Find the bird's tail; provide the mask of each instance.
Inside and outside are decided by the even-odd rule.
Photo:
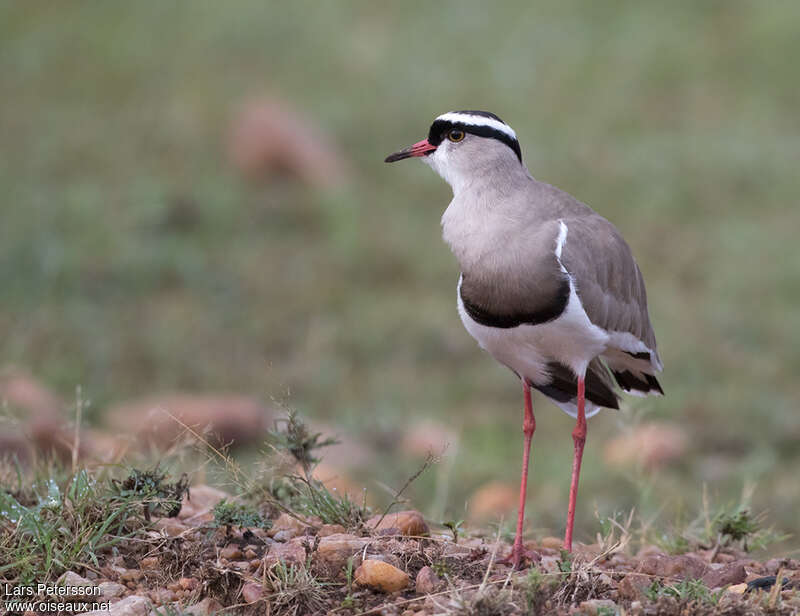
[[[654,365],[648,354],[646,359],[628,353],[616,351],[618,352],[608,352],[603,355],[603,359],[618,385],[627,393],[640,396],[655,395],[663,395],[664,391],[653,373],[660,368]]]
[[[614,389],[614,381],[606,366],[596,357],[590,363],[587,369],[585,379],[585,399],[599,407],[619,409],[619,398]],[[532,385],[537,389],[557,403],[577,404],[577,378],[573,371],[565,365],[555,362],[548,363],[547,370],[551,377],[551,382],[545,386]]]

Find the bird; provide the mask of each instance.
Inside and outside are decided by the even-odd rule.
[[[537,390],[577,421],[572,433],[574,453],[563,548],[571,553],[579,478],[587,431],[587,419],[604,408],[619,409],[620,391],[641,396],[665,394],[655,375],[663,369],[648,311],[645,281],[628,244],[613,224],[570,194],[534,178],[524,163],[516,132],[495,114],[487,111],[465,110],[440,114],[431,125],[426,138],[385,158],[386,163],[418,157],[440,175],[452,188],[453,197],[441,217],[442,235],[462,269],[457,284],[457,310],[468,333],[496,360],[511,370],[521,382],[523,390],[523,455],[516,532],[509,563],[519,569],[531,555],[524,549],[522,539],[531,444],[536,425],[530,389]]]

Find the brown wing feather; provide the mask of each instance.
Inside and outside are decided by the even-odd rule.
[[[591,322],[607,331],[628,332],[640,340],[656,354],[656,339],[649,318],[644,280],[628,245],[613,225],[598,214],[588,217],[563,219],[568,229],[567,238],[562,251],[562,263],[574,279],[578,295]]]

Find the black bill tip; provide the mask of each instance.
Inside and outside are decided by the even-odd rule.
[[[405,159],[411,157],[412,155],[409,148],[391,154],[385,158],[384,163],[390,163]]]
[[[421,157],[429,154],[436,150],[436,146],[432,145],[426,138],[404,149],[390,155],[385,158],[385,162],[389,163],[412,157]]]

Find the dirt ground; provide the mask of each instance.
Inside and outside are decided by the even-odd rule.
[[[596,545],[577,544],[572,555],[560,550],[560,540],[550,536],[526,544],[529,561],[517,572],[503,560],[511,552],[509,543],[475,529],[435,532],[417,511],[403,511],[366,520],[359,531],[283,513],[256,527],[224,526],[214,522],[214,507],[225,495],[212,487],[195,486],[176,517],[156,518],[143,539],[125,542],[104,554],[100,561],[67,573],[60,582],[72,587],[93,586],[112,605],[101,614],[209,614],[224,611],[228,613],[286,615],[340,614],[349,616],[372,614],[412,615],[621,614],[796,614],[800,612],[800,561],[793,559],[756,560],[740,548],[717,545],[676,555],[665,554],[654,546],[643,546],[634,553],[624,532],[608,536]]]

